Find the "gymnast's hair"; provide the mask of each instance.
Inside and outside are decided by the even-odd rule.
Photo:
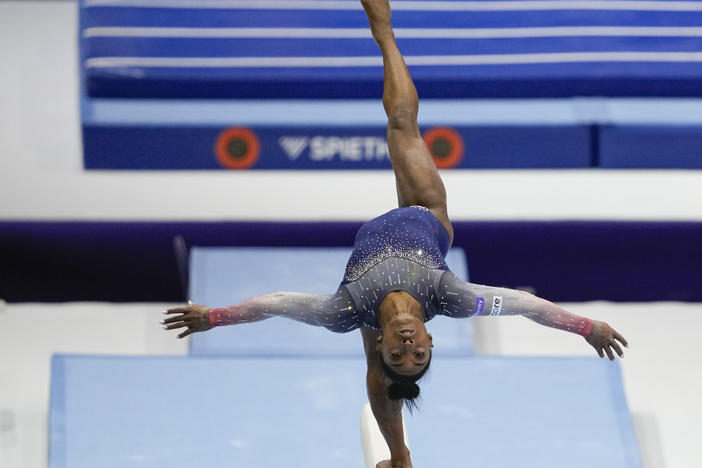
[[[388,397],[392,400],[403,400],[411,414],[413,410],[418,408],[418,402],[420,391],[420,387],[415,383],[424,376],[430,367],[431,359],[431,351],[425,367],[419,373],[412,375],[406,375],[395,372],[384,360],[381,355],[380,359],[382,367],[385,373],[393,382],[388,388]]]

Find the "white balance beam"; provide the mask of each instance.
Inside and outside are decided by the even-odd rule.
[[[361,440],[364,456],[365,468],[375,468],[380,461],[390,459],[390,451],[384,439],[373,414],[369,402],[362,407],[361,418]],[[402,422],[403,426],[404,442],[409,447],[406,428],[403,414]]]

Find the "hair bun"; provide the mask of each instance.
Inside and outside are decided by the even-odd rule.
[[[405,383],[407,384],[392,383],[388,389],[388,395],[390,399],[395,400],[405,399],[408,400],[414,400],[419,396],[420,392],[420,387],[415,383]]]

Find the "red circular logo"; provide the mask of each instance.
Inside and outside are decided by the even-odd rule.
[[[465,149],[464,141],[461,136],[455,129],[447,127],[435,127],[426,131],[423,136],[438,169],[457,167],[464,155]]]
[[[256,134],[252,131],[246,128],[240,127],[224,129],[219,135],[215,144],[215,154],[220,164],[224,167],[232,169],[246,169],[252,167],[258,160],[260,152],[260,143]]]

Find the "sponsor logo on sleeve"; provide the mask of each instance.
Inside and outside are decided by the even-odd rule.
[[[503,297],[501,296],[494,296],[493,299],[492,305],[492,309],[490,313],[491,316],[495,316],[500,315],[503,303]]]
[[[482,311],[483,310],[485,301],[483,297],[478,297],[476,300],[476,305],[475,307],[472,315],[479,315]]]

